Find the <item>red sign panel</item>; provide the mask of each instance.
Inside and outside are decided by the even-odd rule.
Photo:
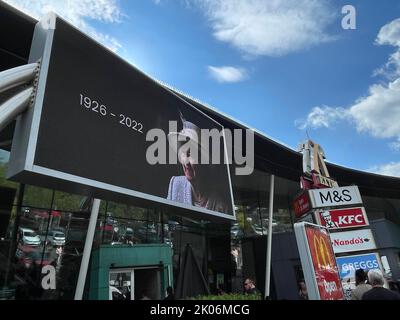
[[[331,244],[330,236],[326,230],[321,228],[316,228],[312,226],[306,226],[306,234],[309,247],[317,284],[321,300],[343,300],[344,296],[339,272],[337,267],[334,253]]]
[[[321,210],[317,211],[317,218],[322,226],[333,229],[342,228],[360,227],[369,225],[365,210],[363,207],[356,207],[354,208],[339,209],[329,210]]]
[[[305,214],[311,210],[311,204],[308,193],[307,191],[300,194],[300,195],[296,197],[293,203],[293,205],[295,213],[296,218],[300,218],[301,216]]]

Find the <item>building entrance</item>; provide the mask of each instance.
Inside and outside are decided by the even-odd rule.
[[[170,246],[165,244],[140,244],[131,246],[123,245],[119,246],[103,245],[93,251],[92,258],[90,277],[89,299],[98,300],[138,300],[143,299],[160,300],[165,297],[165,292],[167,287],[173,285],[172,268],[172,251]]]
[[[157,266],[151,266],[147,267],[142,267],[126,269],[115,269],[109,271],[109,300],[145,300],[149,299],[154,300],[160,300],[161,298],[160,294],[161,290],[161,281],[160,268]]]

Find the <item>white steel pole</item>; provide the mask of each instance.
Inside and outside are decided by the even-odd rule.
[[[28,108],[30,100],[32,96],[33,91],[33,87],[28,87],[30,88],[25,89],[9,99],[7,101],[0,105],[0,131],[6,127],[10,123],[20,114]]]
[[[269,298],[270,297],[271,263],[271,259],[272,239],[272,235],[273,215],[274,193],[274,175],[271,175],[270,180],[269,206],[268,230],[266,260],[265,285],[265,299]]]
[[[91,213],[88,230],[86,238],[80,269],[78,279],[74,300],[82,300],[83,293],[86,279],[87,272],[93,241],[100,205],[101,200],[94,198],[92,206]]]
[[[31,63],[31,64],[19,66],[17,67],[0,72],[0,93],[10,89],[21,85],[29,82],[34,79],[35,75],[39,70],[39,63]]]

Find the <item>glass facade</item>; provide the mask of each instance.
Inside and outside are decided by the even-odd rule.
[[[259,281],[259,289],[263,290],[266,251],[264,243],[268,233],[269,221],[269,203],[271,174],[256,169],[250,176],[232,176],[237,222],[226,224],[171,215],[152,207],[147,208],[101,200],[100,209],[93,244],[93,251],[103,245],[120,246],[131,246],[143,244],[167,244],[172,248],[173,284],[175,289],[182,286],[183,270],[187,265],[187,250],[190,246],[200,278],[207,284],[209,293],[234,292],[243,292],[243,281],[248,277]],[[5,151],[0,151],[0,237],[0,275],[1,297],[5,299],[73,299],[75,292],[91,211],[92,199],[55,190],[51,190],[29,185],[22,185],[5,179],[5,172],[8,161],[9,153]],[[272,230],[275,235],[293,233],[294,214],[291,205],[292,200],[301,190],[298,182],[275,176]],[[382,219],[400,226],[400,199],[394,199],[363,196],[364,204],[370,221]],[[43,282],[47,275],[45,271],[47,266],[52,266],[55,271],[56,286],[50,290],[43,289]],[[88,298],[90,270],[87,276],[84,298]],[[296,263],[293,268],[298,268],[300,263]]]
[[[28,185],[22,185],[9,181],[4,178],[9,155],[7,151],[0,151],[1,212],[1,227],[4,231],[1,240],[1,255],[0,284],[4,298],[21,299],[73,299],[75,291],[90,217],[91,201],[85,197]],[[202,271],[204,278],[210,281],[211,287],[214,281],[210,275],[225,274],[230,267],[229,254],[229,227],[223,227],[206,221],[170,216],[152,208],[143,208],[102,200],[93,243],[93,250],[105,243],[114,246],[157,243],[166,243],[173,249],[174,277],[175,283],[179,278],[179,274],[185,248],[187,244],[191,245],[196,260]],[[56,273],[56,288],[52,290],[43,290],[42,281],[45,275],[42,271],[47,264],[53,266]],[[226,244],[226,248],[215,246],[215,243]],[[229,281],[226,276],[224,281]]]
[[[363,200],[363,203],[369,218],[369,220],[385,219],[394,223],[400,226],[400,199],[381,198],[377,197],[367,196],[362,196]]]
[[[233,184],[235,204],[236,208],[237,222],[232,225],[231,230],[232,281],[232,290],[235,292],[242,292],[244,280],[249,277],[255,280],[263,280],[265,269],[265,261],[266,251],[260,252],[260,246],[257,245],[257,239],[265,238],[268,234],[269,222],[269,204],[271,175],[265,172],[255,170],[252,175],[246,176],[233,176],[232,180]],[[272,227],[272,233],[279,233],[292,232],[294,218],[291,206],[292,199],[300,192],[300,187],[299,183],[275,176],[274,179],[274,195]],[[258,284],[258,289],[263,289],[264,281]]]
[[[233,176],[233,184],[237,222],[230,225],[169,215],[153,208],[144,208],[102,200],[93,243],[93,250],[104,244],[116,246],[150,243],[167,243],[173,250],[173,271],[175,287],[179,279],[185,248],[190,245],[198,265],[211,292],[242,291],[243,276],[254,275],[254,271],[249,270],[243,273],[243,264],[254,265],[254,261],[245,261],[242,252],[242,239],[265,236],[268,231],[268,210],[270,175],[256,170],[251,176]],[[19,299],[73,299],[75,291],[90,216],[91,200],[85,197],[28,185],[21,185],[4,179],[4,173],[7,165],[9,153],[1,150],[1,187],[10,191],[9,199],[3,200],[5,208],[8,200],[8,212],[3,212],[2,226],[5,230],[1,250],[4,265],[1,271],[3,291]],[[288,198],[284,195],[286,189],[275,188],[282,196],[278,197],[274,207],[273,232],[288,231],[292,229]],[[43,290],[41,285],[44,275],[40,271],[47,265],[54,266],[56,273],[56,290]]]

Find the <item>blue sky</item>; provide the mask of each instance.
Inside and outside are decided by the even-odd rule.
[[[329,161],[357,169],[400,176],[400,0],[367,1],[289,0],[138,0],[131,1],[97,0],[59,1],[55,0],[6,0],[38,19],[46,11],[52,9],[150,75],[202,101],[295,149],[300,142],[306,139],[306,129],[311,138],[322,145]],[[356,10],[356,30],[342,29],[342,6],[352,4]]]

